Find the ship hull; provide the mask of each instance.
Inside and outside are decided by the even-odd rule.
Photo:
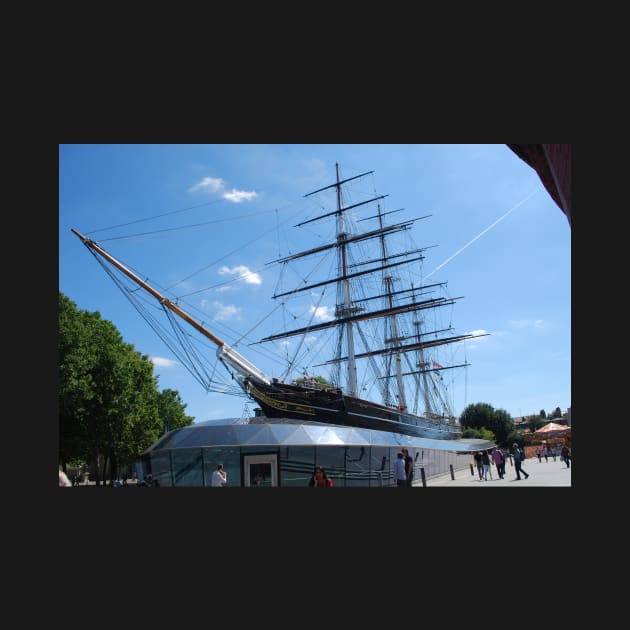
[[[245,379],[245,390],[260,407],[267,418],[290,418],[299,421],[312,422],[399,433],[410,436],[437,439],[456,439],[461,436],[461,430],[456,426],[415,415],[390,407],[354,397],[343,395],[339,389],[330,388],[322,389],[305,387],[276,382],[270,384],[254,383],[249,379]]]

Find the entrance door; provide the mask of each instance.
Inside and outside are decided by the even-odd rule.
[[[244,455],[244,485],[247,487],[275,487],[278,485],[277,454],[259,454],[255,455]]]

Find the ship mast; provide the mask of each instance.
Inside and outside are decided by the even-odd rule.
[[[178,305],[168,299],[147,283],[140,278],[100,246],[71,227],[72,232],[91,250],[99,255],[127,276],[156,299],[163,307],[167,308],[184,320],[199,332],[217,345],[216,357],[228,368],[233,368],[240,377],[236,379],[246,392],[243,382],[244,378],[249,377],[257,381],[267,384],[271,384],[271,378],[251,363],[217,336],[208,330]]]
[[[396,352],[394,358],[395,366],[395,372],[398,389],[398,406],[403,409],[407,407],[405,390],[401,366],[401,357],[400,352]],[[393,277],[389,272],[383,275],[384,290],[387,300],[387,305],[389,309],[393,311],[394,307],[393,296]],[[391,315],[389,321],[391,332],[391,341],[395,347],[400,346],[400,341],[396,317],[395,315]],[[388,260],[385,236],[381,234],[380,239],[383,264]],[[383,219],[380,204],[377,204],[378,212],[379,227],[383,230]]]
[[[337,209],[333,212],[316,217],[298,224],[298,226],[325,218],[334,214],[337,219],[337,240],[334,246],[338,247],[338,276],[337,280],[341,293],[341,303],[335,314],[336,318],[345,319],[341,330],[345,330],[348,355],[346,358],[347,362],[347,374],[346,393],[352,396],[356,396],[358,391],[354,344],[353,315],[363,309],[352,306],[352,298],[350,280],[355,274],[349,274],[346,248],[349,241],[357,238],[349,237],[345,225],[344,212],[356,207],[366,204],[385,197],[384,195],[342,208],[341,189],[342,184],[360,178],[373,172],[373,170],[344,180],[340,180],[339,165],[336,162],[336,183],[306,194],[305,197],[333,188],[336,188]],[[298,290],[303,291],[317,285],[312,285],[308,287],[302,287]],[[308,254],[315,252],[304,252],[303,255]],[[279,297],[284,294],[279,294],[273,297]],[[375,236],[374,232],[369,237]],[[329,281],[319,284],[327,284]]]
[[[341,283],[343,294],[343,306],[341,311],[338,316],[347,316],[352,314],[352,300],[350,282],[348,278],[348,274],[346,248],[345,240],[347,235],[341,201],[341,187],[339,173],[339,164],[336,162],[336,182],[338,239],[340,254],[340,269]],[[353,324],[351,320],[346,322],[345,327],[346,331],[348,355],[347,368],[348,377],[347,384],[347,394],[353,396],[357,396],[357,373],[355,357],[353,329]]]
[[[423,385],[420,389],[422,390],[425,413],[431,411],[431,407],[429,397],[429,384],[427,376],[427,371],[423,370],[420,375]],[[414,316],[413,324],[415,328],[416,339],[420,342],[421,336],[421,329],[422,323],[418,316]],[[417,366],[424,368],[426,367],[423,348],[421,346],[418,351],[418,357]],[[415,295],[413,295],[413,299],[415,300]]]

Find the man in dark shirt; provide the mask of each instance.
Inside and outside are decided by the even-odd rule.
[[[404,456],[405,464],[405,469],[407,480],[407,487],[412,487],[413,475],[413,460],[409,453],[407,448],[403,448],[402,452]]]
[[[516,473],[516,480],[521,480],[521,472],[525,477],[526,479],[529,478],[529,474],[522,468],[522,463],[524,459],[524,450],[520,449],[517,443],[514,443],[513,446],[515,467]]]

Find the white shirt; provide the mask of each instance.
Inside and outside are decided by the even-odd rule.
[[[216,470],[212,472],[211,481],[211,487],[222,487],[226,482],[226,475],[223,471]]]
[[[405,463],[404,458],[398,458],[393,462],[394,472],[394,479],[399,480],[406,480]]]

